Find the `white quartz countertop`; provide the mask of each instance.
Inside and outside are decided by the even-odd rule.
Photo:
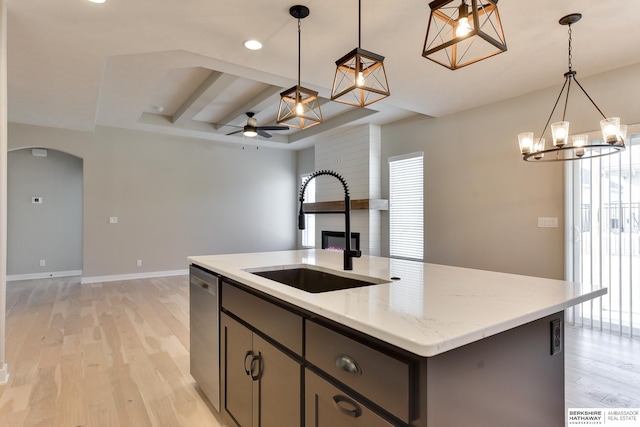
[[[541,318],[605,294],[607,288],[564,281],[369,256],[354,259],[354,269],[349,272],[342,270],[342,252],[310,249],[291,251],[198,256],[189,257],[189,262],[244,284],[257,290],[421,356],[430,357]],[[253,274],[246,270],[282,268],[307,264],[331,270],[335,274],[356,277],[364,276],[383,279],[386,283],[350,289],[318,293],[310,293]],[[401,278],[391,281],[391,277]]]

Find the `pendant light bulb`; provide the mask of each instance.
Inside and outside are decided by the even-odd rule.
[[[361,70],[358,74],[358,76],[356,82],[357,86],[360,87],[364,86],[365,82],[365,79],[362,71]]]
[[[302,116],[304,113],[304,107],[302,103],[300,102],[299,101],[296,105],[296,113],[298,116]]]
[[[456,37],[461,37],[465,36],[471,32],[472,30],[469,24],[469,20],[468,18],[469,14],[468,9],[468,5],[463,1],[458,10],[458,19],[456,29],[455,31]]]
[[[456,35],[457,37],[461,37],[465,36],[471,32],[471,28],[469,24],[469,21],[467,17],[464,17],[459,19],[458,24],[456,28]]]

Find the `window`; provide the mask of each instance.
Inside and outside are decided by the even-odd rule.
[[[423,152],[418,152],[389,158],[389,194],[390,204],[389,208],[390,228],[390,257],[399,258],[419,260],[423,260],[423,241],[424,237],[423,212]]]
[[[305,215],[306,219],[306,228],[301,233],[302,247],[315,247],[315,215]],[[316,184],[316,180],[314,179],[307,185],[304,196],[305,203],[311,203],[315,202]],[[312,174],[306,174],[301,176],[301,182],[304,183]]]
[[[579,305],[568,312],[574,322],[597,329],[634,336],[640,335],[640,135],[640,128],[630,126],[626,141],[627,149],[619,154],[567,163],[566,171],[567,253],[567,279],[589,285],[593,284],[608,287],[608,293],[602,297]],[[590,140],[603,139],[597,132],[589,135]]]

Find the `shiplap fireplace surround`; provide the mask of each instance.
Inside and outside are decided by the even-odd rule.
[[[363,254],[381,256],[381,211],[388,209],[388,202],[381,199],[381,127],[376,125],[365,125],[343,130],[315,144],[315,170],[332,170],[343,176],[349,187],[351,202],[351,231],[360,233],[360,248]],[[333,177],[321,176],[316,179],[316,203],[305,204],[305,212],[311,212],[315,209],[332,210],[344,207],[344,194],[342,185]],[[320,242],[322,230],[344,231],[344,215],[316,215],[316,242]]]

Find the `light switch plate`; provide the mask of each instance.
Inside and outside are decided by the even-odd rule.
[[[538,217],[538,227],[543,228],[557,228],[558,226],[558,218],[556,217]]]
[[[114,224],[118,223],[118,217],[109,217],[109,222],[110,224]]]

